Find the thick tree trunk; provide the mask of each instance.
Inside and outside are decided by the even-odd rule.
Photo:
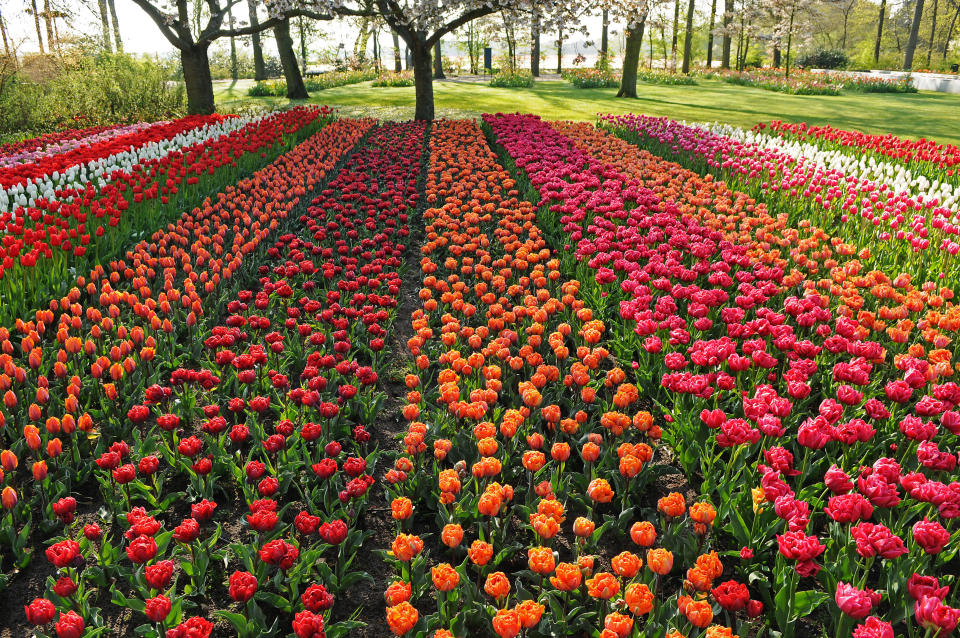
[[[306,75],[307,63],[307,38],[305,18],[299,16],[298,20],[300,47],[300,52],[301,72]]]
[[[732,21],[733,0],[724,0],[724,15],[723,19],[724,31],[722,42],[722,47],[721,68],[726,69],[730,69],[730,57],[732,40],[729,32],[729,28]]]
[[[215,112],[213,89],[208,56],[208,44],[199,44],[189,48],[181,49],[180,54],[187,94],[188,110],[190,114],[209,114]]]
[[[938,5],[938,0],[934,0],[932,15],[931,27],[926,64],[928,69],[930,68],[936,32]]]
[[[267,77],[260,32],[258,30],[252,34],[251,39],[254,67],[254,77],[255,81],[263,81]],[[257,14],[257,7],[256,0],[247,0],[250,25],[255,28],[259,26],[259,22]]]
[[[540,77],[540,44],[541,40],[540,31],[540,21],[539,14],[534,16],[531,29],[531,52],[530,56],[531,72],[533,77]]]
[[[671,72],[676,72],[676,63],[678,48],[678,34],[679,26],[680,4],[680,0],[675,0],[675,1],[672,36],[671,53]]]
[[[607,9],[602,10],[602,25],[601,40],[600,57],[601,67],[606,67],[608,63],[607,59],[608,57],[608,49],[609,41],[608,37],[609,25],[609,13]]]
[[[238,80],[239,74],[239,67],[236,44],[236,40],[234,36],[230,36],[229,40],[231,60],[231,77],[234,82]],[[231,6],[228,6],[228,22],[231,30],[235,28],[234,18]]]
[[[57,41],[54,35],[53,21],[52,12],[50,7],[49,0],[44,0],[44,18],[47,40],[48,49],[53,53]]]
[[[960,5],[958,5],[952,20],[945,39],[942,54],[942,60],[945,61],[948,53],[953,33],[957,20],[960,15]]]
[[[912,70],[913,59],[918,39],[924,4],[924,0],[917,0],[913,20],[911,25],[909,37],[905,52],[903,70],[908,71]]]
[[[562,74],[562,62],[563,40],[563,33],[562,29],[558,29],[557,50],[557,74]]]
[[[636,87],[640,53],[645,23],[645,17],[638,24],[627,29],[621,84],[617,97],[624,97],[637,98],[637,91]]]
[[[775,44],[773,51],[773,64],[774,68],[779,69],[781,65],[782,61],[782,53],[779,44]]]
[[[689,0],[686,19],[686,23],[682,69],[682,73],[688,74],[690,70],[693,25],[694,9],[695,0]]]
[[[119,23],[116,10],[115,0],[107,0],[108,6],[110,11],[116,50],[119,54],[123,52],[123,45],[119,27]]]
[[[289,18],[278,22],[274,28],[274,33],[287,87],[287,98],[292,99],[305,99],[309,97],[302,78],[293,47],[293,42],[290,32]]]
[[[433,77],[436,79],[445,79],[442,64],[442,56],[440,39],[438,40],[434,46],[433,57]]]
[[[2,12],[0,12],[0,35],[3,41],[5,55],[9,58],[13,58],[13,55],[11,50],[10,43],[8,38],[6,24],[2,16]],[[15,57],[14,60],[15,67],[17,63]]]
[[[38,50],[42,56],[45,52],[40,21],[39,11],[37,5],[36,0],[31,0],[32,13],[34,18],[36,31],[38,39]]]
[[[881,44],[886,8],[887,0],[881,0],[875,43],[874,52],[874,62],[878,63],[880,54]]]
[[[415,109],[415,120],[430,121],[434,119],[434,102],[431,52],[427,46],[425,37],[421,36],[411,44],[415,85],[416,104]]]
[[[394,63],[394,71],[398,73],[402,72],[403,68],[399,38],[396,32],[392,32]]]
[[[717,0],[712,0],[711,12],[710,16],[708,34],[707,53],[706,66],[708,70],[712,68],[713,56],[714,36],[713,32],[715,27],[716,16]]]
[[[98,0],[98,6],[100,15],[103,46],[108,53],[113,53],[113,48],[110,33],[109,12],[106,0]]]

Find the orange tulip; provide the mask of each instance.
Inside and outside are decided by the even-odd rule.
[[[578,517],[574,523],[573,530],[576,536],[583,538],[585,538],[593,534],[595,529],[595,525],[592,521],[585,517]]]
[[[553,552],[550,548],[542,547],[533,547],[528,550],[528,567],[535,573],[545,576],[550,574],[554,571],[555,565],[555,560]]]
[[[620,638],[625,638],[631,633],[633,626],[633,619],[626,615],[615,612],[607,615],[604,621],[604,625],[605,629],[612,631]]]
[[[580,568],[576,565],[570,563],[562,562],[556,565],[555,574],[557,575],[551,577],[550,581],[553,586],[559,590],[564,591],[572,591],[576,589],[580,586],[582,578]]]
[[[464,534],[462,527],[458,524],[448,524],[442,529],[441,540],[445,545],[451,548],[458,546],[462,542]]]
[[[643,615],[649,613],[653,607],[654,595],[647,585],[642,583],[633,583],[628,585],[624,593],[624,600],[629,610],[636,615]]]
[[[448,563],[442,563],[431,569],[432,580],[435,586],[439,591],[448,592],[455,588],[459,583],[460,578],[458,573]]]
[[[400,521],[408,519],[413,514],[413,505],[411,500],[405,497],[394,498],[391,504],[392,517],[396,520]]]
[[[497,611],[492,623],[494,630],[500,638],[513,638],[518,635],[522,627],[520,617],[516,610],[508,609],[502,609]]]
[[[613,574],[605,572],[601,572],[586,581],[588,592],[591,597],[607,600],[615,596],[620,590],[620,585],[618,580]]]
[[[392,554],[399,560],[403,562],[408,562],[422,551],[423,547],[423,542],[417,535],[399,534],[395,539],[392,546]]]
[[[640,521],[632,524],[630,531],[630,536],[634,543],[642,547],[651,547],[654,543],[657,536],[653,525],[647,521]]]
[[[0,494],[0,502],[4,508],[9,510],[14,508],[18,502],[18,496],[16,490],[12,487],[6,486]]]
[[[608,481],[604,479],[593,479],[589,484],[587,490],[587,495],[596,502],[601,503],[608,503],[612,500],[614,493]]]
[[[503,572],[495,572],[488,575],[484,587],[484,591],[493,598],[498,601],[506,598],[509,594],[511,589],[509,580]]]
[[[517,605],[515,609],[520,619],[523,628],[528,629],[535,627],[539,622],[545,610],[545,607],[533,600],[528,599]]]
[[[686,607],[684,613],[688,620],[695,626],[699,628],[705,628],[713,621],[713,610],[710,602],[702,601],[691,601]]]
[[[482,566],[486,565],[492,557],[493,553],[493,548],[491,544],[476,539],[471,545],[468,551],[468,555],[470,559],[475,565]]]
[[[399,581],[394,581],[385,592],[385,598],[388,606],[395,606],[402,602],[409,601],[412,594],[412,584]]]
[[[388,607],[386,611],[388,624],[392,632],[398,636],[403,636],[408,632],[417,624],[419,617],[418,611],[408,601],[404,601],[394,606]]]
[[[635,576],[642,566],[642,560],[634,554],[624,551],[616,556],[610,561],[614,572],[623,578],[630,579]]]
[[[659,575],[666,575],[672,570],[673,564],[673,553],[663,548],[648,549],[647,556],[647,565],[650,570]]]
[[[675,518],[683,515],[686,510],[686,504],[683,495],[676,492],[672,492],[668,496],[658,499],[658,510],[669,517]]]

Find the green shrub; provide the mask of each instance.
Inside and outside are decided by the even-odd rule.
[[[841,50],[820,49],[812,53],[799,57],[796,65],[805,68],[830,69],[839,69],[846,68],[850,62],[849,58],[845,52]]]
[[[170,83],[167,71],[155,61],[126,54],[95,53],[78,47],[58,56],[39,56],[25,57],[17,71],[5,77],[0,88],[0,135],[6,136],[15,131],[46,132],[77,126],[91,126],[140,121],[149,121],[183,116],[186,109],[185,91],[181,85]]]
[[[490,82],[490,87],[505,88],[532,88],[534,85],[534,78],[530,72],[518,70],[514,72],[506,71],[497,74],[493,76]]]

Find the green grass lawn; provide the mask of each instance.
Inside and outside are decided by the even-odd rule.
[[[592,120],[598,112],[615,113],[637,112],[682,120],[706,122],[718,121],[748,127],[775,119],[833,126],[875,133],[890,133],[906,137],[924,137],[960,145],[960,95],[926,92],[914,94],[850,94],[838,96],[793,96],[760,89],[730,85],[717,80],[699,80],[698,86],[668,86],[639,83],[637,100],[615,98],[616,89],[579,90],[562,81],[540,81],[531,89],[504,89],[453,81],[434,82],[437,117],[473,117],[485,112],[530,112],[551,119]],[[414,88],[374,88],[368,82],[316,92],[309,102],[336,106],[348,115],[367,115],[384,119],[400,119],[413,117]],[[222,84],[215,89],[220,110],[228,111],[241,105],[258,102],[286,103],[282,98],[250,98],[246,96],[247,81],[233,86]]]

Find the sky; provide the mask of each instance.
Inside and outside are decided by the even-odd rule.
[[[126,51],[143,54],[163,54],[173,52],[173,48],[156,27],[152,20],[131,0],[115,0],[121,35]],[[37,50],[36,32],[32,16],[25,12],[30,0],[0,0],[0,11],[13,40],[18,43],[18,49],[25,52]],[[87,5],[78,0],[59,0],[73,8],[76,16],[72,23],[73,30],[94,35],[100,33],[99,18],[91,9],[96,10],[98,0],[86,0]],[[313,48],[336,45],[343,41],[350,50],[356,37],[357,30],[344,19],[321,24],[321,29],[325,35],[313,43]],[[577,36],[564,44],[572,56],[579,49],[586,53],[582,36]],[[599,34],[601,19],[597,16],[586,21],[592,33]],[[392,49],[389,34],[381,34],[380,41],[388,57]],[[552,59],[551,47],[545,39],[543,45],[548,61]],[[241,10],[245,19],[245,10]],[[41,28],[45,33],[43,22]]]

